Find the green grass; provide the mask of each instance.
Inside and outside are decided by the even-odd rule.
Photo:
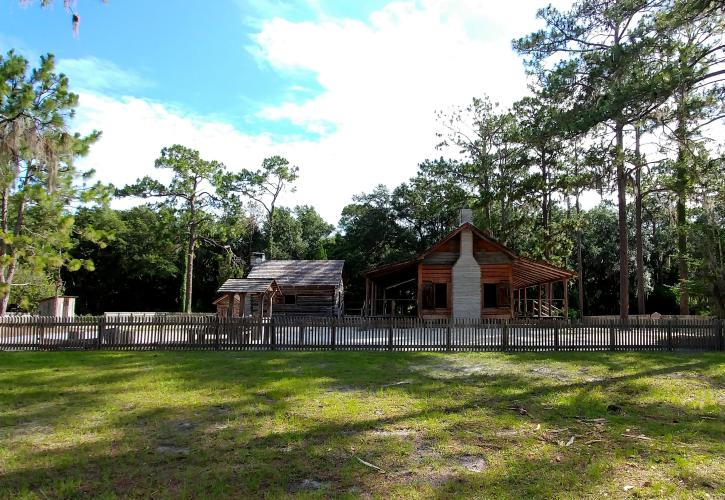
[[[163,497],[265,496],[422,498],[481,497],[673,497],[716,498],[725,496],[725,357],[721,354],[601,353],[513,354],[483,353],[459,354],[340,352],[271,353],[221,352],[60,352],[56,353],[0,353],[0,498]]]

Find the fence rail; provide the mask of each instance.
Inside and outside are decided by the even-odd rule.
[[[110,350],[352,350],[441,351],[523,351],[724,350],[723,323],[717,319],[669,319],[665,320],[637,319],[624,323],[618,320],[592,319],[575,322],[560,320],[424,320],[405,318],[365,318],[355,317],[333,318],[222,318],[208,315],[152,316],[118,316],[62,318],[29,316],[0,318],[0,350],[105,349]]]

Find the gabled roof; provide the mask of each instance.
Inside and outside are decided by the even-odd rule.
[[[477,237],[489,243],[502,253],[511,259],[513,271],[513,285],[515,289],[572,278],[577,275],[572,272],[547,263],[519,256],[509,248],[484,233],[471,223],[466,222],[441,239],[424,252],[413,258],[380,266],[369,270],[362,274],[368,278],[375,278],[416,266],[438,247],[460,234],[464,230],[468,229]]]
[[[431,246],[424,252],[412,258],[379,266],[364,272],[363,275],[367,277],[374,277],[379,274],[385,274],[414,266],[435,250],[439,246],[447,242],[457,236],[465,229],[471,230],[474,235],[496,247],[499,251],[513,260],[518,258],[514,252],[484,233],[472,224],[467,222],[461,225],[455,229]]]
[[[217,293],[265,293],[271,290],[278,290],[278,286],[275,280],[266,278],[262,279],[227,279],[217,291]]]
[[[517,255],[510,249],[484,233],[471,223],[466,222],[462,224],[428,249],[417,257],[420,260],[435,250],[435,248],[452,239],[466,229],[471,230],[474,235],[487,242],[512,259],[516,259]]]
[[[274,279],[281,286],[336,286],[341,283],[344,260],[269,260],[256,265],[252,269],[248,277],[252,279]]]

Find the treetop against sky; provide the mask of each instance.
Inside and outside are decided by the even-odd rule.
[[[206,3],[202,10],[188,2],[173,4],[135,0],[102,2],[83,0],[75,4],[82,21],[78,37],[72,37],[69,15],[59,1],[42,10],[37,2],[5,2],[0,13],[0,51],[15,49],[34,62],[44,53],[55,53],[59,70],[69,75],[71,88],[80,94],[80,105],[73,125],[80,133],[101,130],[104,135],[78,167],[97,169],[99,179],[121,186],[147,174],[158,176],[152,166],[162,147],[179,142],[199,150],[204,157],[224,162],[233,171],[257,167],[263,158],[279,153],[301,168],[297,192],[285,195],[282,204],[313,203],[328,221],[337,222],[342,207],[356,194],[383,183],[393,186],[414,175],[419,161],[442,154],[435,150],[436,111],[467,103],[471,97],[485,94],[507,106],[526,93],[526,78],[520,58],[511,50],[511,40],[542,26],[535,18],[539,0],[516,1],[516,5],[474,1],[370,2],[303,1],[275,2],[243,0]],[[331,177],[345,179],[328,190]],[[571,3],[565,0],[554,3],[564,9]]]

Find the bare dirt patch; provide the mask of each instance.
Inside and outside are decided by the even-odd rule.
[[[459,457],[458,460],[459,465],[466,469],[467,471],[472,472],[479,473],[484,471],[488,466],[488,462],[486,458],[482,456],[465,455]]]

